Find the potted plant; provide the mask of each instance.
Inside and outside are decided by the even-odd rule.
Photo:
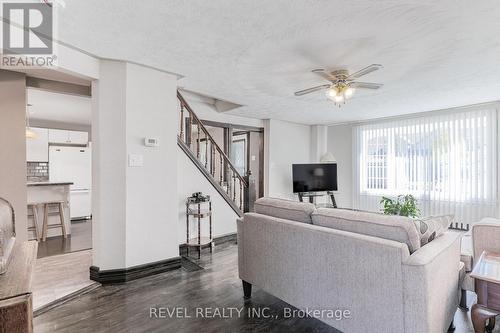
[[[416,218],[420,216],[420,211],[418,207],[417,199],[413,195],[407,194],[409,195],[398,195],[397,198],[393,199],[386,197],[382,197],[380,203],[383,204],[383,213],[387,215],[396,215],[405,216],[413,218]]]

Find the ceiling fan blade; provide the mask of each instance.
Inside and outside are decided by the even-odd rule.
[[[326,84],[322,85],[310,88],[295,92],[295,96],[300,96],[317,91],[321,90],[322,89],[326,88],[330,86],[330,84]]]
[[[379,64],[372,64],[348,76],[348,79],[355,79],[365,75],[382,68],[383,66]]]
[[[327,80],[332,82],[335,81],[335,77],[334,77],[324,69],[315,69],[311,71]]]
[[[382,84],[376,83],[358,82],[352,82],[348,84],[353,88],[370,89],[378,89],[382,87],[384,85]]]

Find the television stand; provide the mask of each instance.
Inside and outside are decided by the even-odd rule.
[[[308,197],[309,198],[309,202],[315,204],[314,200],[316,197],[320,197],[329,196],[331,201],[331,204],[333,208],[337,208],[335,197],[333,192],[328,191],[326,192],[300,192],[298,193],[299,199],[300,202],[304,202],[304,198]]]

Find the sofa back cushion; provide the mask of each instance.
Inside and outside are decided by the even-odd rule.
[[[295,201],[282,199],[265,197],[257,200],[254,205],[256,213],[274,217],[306,223],[312,223],[311,215],[315,210],[315,206],[310,203],[297,202]]]
[[[400,216],[385,215],[376,213],[355,211],[341,209],[321,208],[312,213],[312,223],[320,226],[362,234],[400,242],[407,244],[411,254],[421,247],[419,234],[411,218]]]

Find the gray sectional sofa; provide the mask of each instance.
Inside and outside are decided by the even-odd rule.
[[[251,290],[254,285],[302,310],[318,310],[318,319],[346,333],[357,332],[438,333],[447,332],[459,302],[460,292],[460,276],[463,272],[463,266],[460,262],[460,238],[458,233],[448,232],[421,247],[416,228],[409,218],[346,210],[323,208],[317,209],[311,204],[271,198],[263,198],[256,201],[254,213],[247,213],[237,223],[238,233],[239,275],[242,280],[245,296],[251,298]],[[332,318],[324,310],[347,311],[345,316]]]

